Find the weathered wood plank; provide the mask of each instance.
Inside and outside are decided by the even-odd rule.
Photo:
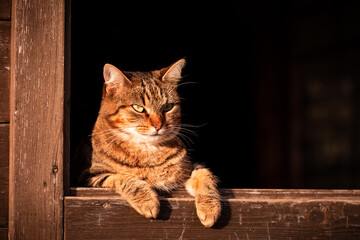
[[[90,189],[76,189],[71,192],[83,193],[87,191],[86,196],[70,196],[65,198],[65,239],[196,239],[306,239],[310,238],[325,239],[355,239],[360,238],[360,191],[334,190],[228,190],[221,191],[224,197],[222,216],[214,228],[208,229],[202,226],[198,220],[196,214],[194,199],[183,191],[174,192],[171,196],[160,198],[162,206],[158,220],[148,220],[136,213],[125,200],[107,190],[96,189],[90,197]],[[95,196],[98,194],[105,194],[102,196]]]
[[[0,20],[10,20],[11,16],[11,0],[1,0],[0,3]]]
[[[6,228],[0,228],[0,239],[3,240],[7,240],[8,238],[8,229]]]
[[[13,0],[12,11],[11,66],[10,97],[10,149],[9,214],[9,233],[10,239],[62,239],[63,225],[63,165],[64,71],[64,45],[65,11],[64,0],[56,1],[26,0]]]
[[[10,74],[10,37],[11,23],[9,22],[0,21],[0,123],[9,122],[9,100],[10,96],[9,92]]]
[[[9,124],[0,124],[0,228],[7,228],[8,224],[8,215],[9,183],[9,147]]]
[[[307,189],[221,189],[220,191],[223,199],[240,199],[238,198],[247,199],[254,199],[256,200],[260,198],[270,200],[292,198],[308,200],[306,199],[333,199],[331,200],[351,199],[359,197],[360,199],[360,190],[336,190],[328,189],[330,190]],[[77,188],[70,188],[70,196],[85,197],[97,197],[101,196],[108,197],[119,197],[113,190],[106,188],[92,188],[81,187]],[[166,193],[160,194],[163,196],[169,198],[188,198],[189,194],[183,190],[178,190],[170,193]]]

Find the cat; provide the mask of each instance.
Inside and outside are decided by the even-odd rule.
[[[82,175],[89,186],[111,188],[127,200],[136,211],[147,218],[155,218],[159,215],[160,204],[156,190],[169,191],[183,187],[194,197],[198,217],[204,226],[211,227],[217,220],[221,211],[220,195],[217,186],[217,179],[210,170],[200,165],[192,163],[187,156],[187,152],[179,137],[181,126],[180,98],[177,92],[177,87],[181,77],[182,70],[186,62],[185,59],[181,59],[168,67],[148,72],[136,72],[122,71],[110,64],[105,64],[103,72],[105,82],[103,88],[103,92],[100,110],[91,137],[92,153],[87,151],[91,158],[91,163]]]

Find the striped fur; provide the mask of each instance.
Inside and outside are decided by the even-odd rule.
[[[197,212],[200,220],[205,226],[210,227],[215,223],[220,214],[221,208],[216,177],[207,169],[200,166],[195,167],[188,159],[186,149],[179,137],[181,126],[180,99],[177,92],[178,83],[185,60],[181,59],[169,67],[149,72],[123,72],[108,63],[104,68],[104,77],[105,81],[101,106],[97,120],[93,129],[91,141],[92,148],[91,165],[81,174],[89,186],[112,188],[129,202],[136,211],[148,218],[156,218],[159,212],[159,201],[155,189],[167,191],[184,187],[195,197]]]

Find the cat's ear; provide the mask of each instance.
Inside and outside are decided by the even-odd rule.
[[[181,78],[181,74],[182,70],[186,63],[185,59],[181,59],[179,60],[170,66],[166,68],[161,69],[160,72],[162,76],[162,80],[164,81],[168,81],[177,83]]]
[[[117,68],[114,66],[110,64],[106,64],[104,65],[103,74],[106,86],[106,91],[109,95],[110,94],[114,93],[115,89],[118,88],[129,86],[131,85],[131,81]]]

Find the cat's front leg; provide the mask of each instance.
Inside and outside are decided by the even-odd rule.
[[[119,174],[115,174],[110,176],[103,182],[102,186],[114,189],[118,193],[127,200],[134,209],[140,214],[148,218],[157,218],[160,208],[160,203],[158,197],[156,193],[148,183],[144,181],[127,175]]]
[[[202,224],[207,227],[210,227],[214,225],[220,215],[221,211],[221,204],[220,200],[221,198],[217,188],[217,179],[208,169],[200,167],[192,171],[191,177],[186,181],[185,186],[188,192],[195,197],[195,202],[198,216]]]

